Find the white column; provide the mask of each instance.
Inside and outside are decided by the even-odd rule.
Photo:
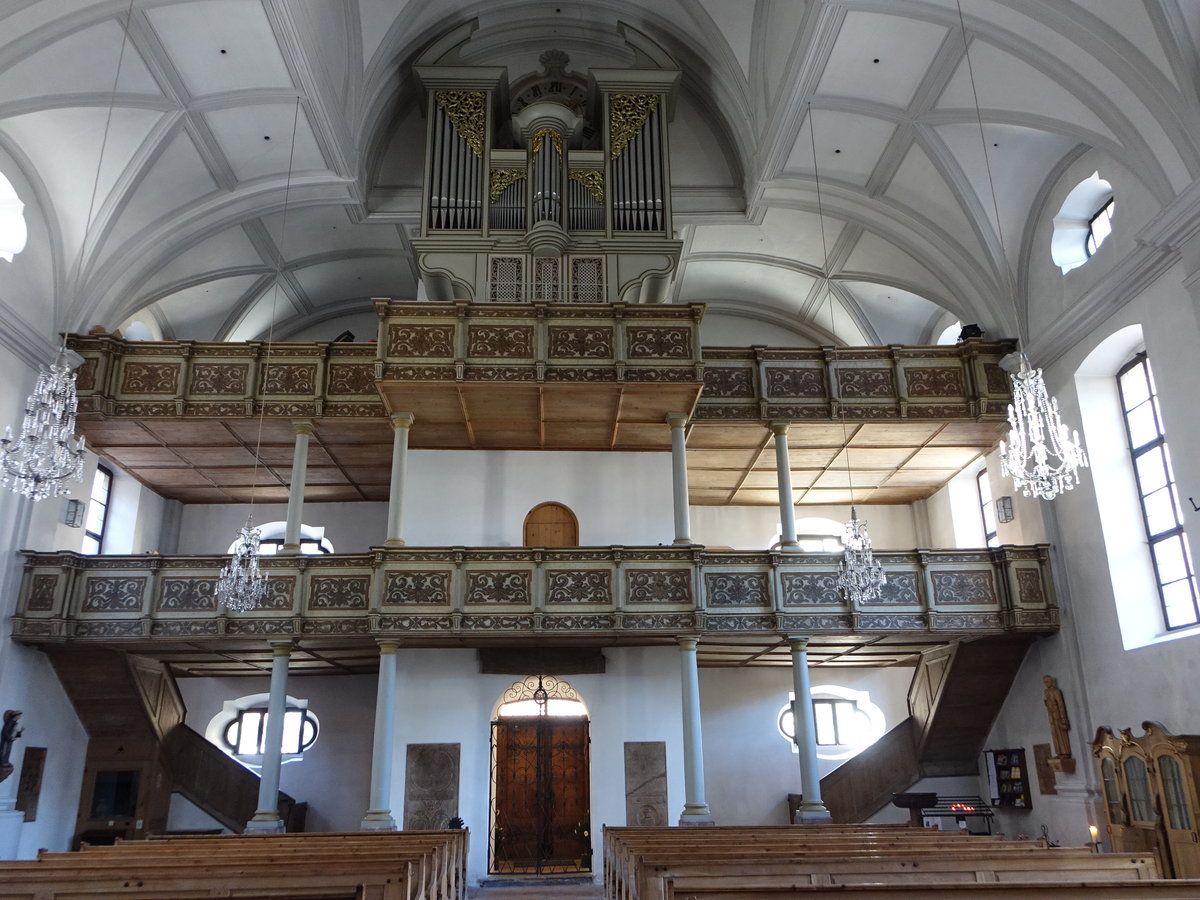
[[[283,554],[299,554],[301,537],[300,530],[302,522],[309,440],[313,430],[312,422],[296,420],[293,424],[295,431],[295,441],[290,483],[284,544],[279,552]]]
[[[672,431],[672,479],[675,532],[674,545],[691,545],[688,499],[687,469],[685,443],[685,428],[688,418],[683,415],[669,415],[666,420]]]
[[[678,825],[714,825],[714,819],[704,797],[704,771],[697,659],[696,648],[700,638],[693,636],[681,636],[676,638],[681,650],[684,770],[685,774],[685,806]]]
[[[385,546],[394,547],[404,546],[403,531],[403,502],[405,485],[409,432],[415,417],[411,414],[392,414],[391,419],[394,432],[388,515],[388,525]]]
[[[809,637],[789,637],[792,660],[793,688],[795,697],[793,705],[795,740],[798,749],[803,799],[797,811],[795,824],[808,824],[827,823],[831,821],[830,815],[822,800],[817,753],[816,732],[811,696],[811,691],[807,652]]]
[[[397,826],[390,809],[392,757],[394,738],[394,719],[398,641],[379,641],[379,669],[375,715],[373,751],[368,812],[360,824],[363,830],[395,830]]]
[[[769,425],[774,436],[779,503],[781,522],[781,548],[792,550],[800,549],[796,537],[794,513],[794,503],[791,480],[787,436],[789,424],[784,422],[775,422]]]
[[[292,645],[290,641],[270,641],[273,654],[263,757],[259,787],[258,808],[254,816],[246,825],[245,832],[283,832],[286,828],[278,813],[278,799],[281,763],[283,727],[286,708],[286,690],[289,658]]]

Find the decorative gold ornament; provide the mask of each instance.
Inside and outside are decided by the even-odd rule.
[[[437,105],[449,119],[456,133],[467,142],[477,157],[483,158],[484,130],[486,118],[486,95],[479,91],[440,91],[436,93]]]
[[[527,172],[523,169],[509,168],[491,169],[489,195],[491,202],[496,202],[503,192],[514,183],[527,177]]]
[[[552,143],[561,157],[563,150],[561,135],[556,130],[548,128],[544,128],[537,131],[533,136],[531,146],[533,154],[541,151],[544,137],[549,137]]]
[[[631,139],[639,132],[649,115],[657,110],[659,99],[658,94],[634,94],[621,93],[609,95],[611,159],[617,159]]]
[[[571,169],[569,173],[569,179],[580,183],[598,203],[604,203],[604,173],[599,170]]]

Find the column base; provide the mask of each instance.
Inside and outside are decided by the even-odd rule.
[[[794,541],[782,542],[779,547],[780,550],[787,551],[800,551],[800,545]]]
[[[287,830],[285,824],[275,811],[257,813],[246,825],[243,833],[283,833]]]
[[[396,822],[392,815],[390,810],[369,810],[361,822],[360,826],[360,830],[370,830],[393,831],[398,830]]]
[[[685,810],[681,813],[678,824],[680,826],[704,826],[715,825],[715,820],[709,808],[705,805],[685,805]]]
[[[821,803],[806,804],[802,803],[796,812],[793,824],[798,825],[818,825],[833,824],[830,812]]]
[[[301,548],[299,544],[291,545],[284,543],[277,552],[277,555],[301,555]]]
[[[401,538],[389,538],[385,540],[383,547],[397,548],[404,547],[406,544],[405,540]]]
[[[693,541],[689,538],[675,538],[672,545],[679,546],[689,546],[693,544]]]

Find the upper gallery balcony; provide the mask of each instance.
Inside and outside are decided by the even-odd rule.
[[[907,503],[929,496],[998,441],[1011,389],[998,361],[1013,348],[1011,342],[971,340],[956,346],[863,348],[741,349],[699,347],[700,305],[421,303],[378,300],[379,332],[375,343],[275,343],[264,343],[134,342],[107,335],[71,336],[68,344],[85,359],[78,378],[81,429],[92,446],[163,496],[187,502],[247,502],[252,491],[258,501],[284,501],[296,419],[314,424],[306,498],[319,501],[386,500],[393,438],[389,414],[411,414],[410,446],[416,449],[553,449],[670,451],[669,415],[690,419],[687,442],[691,504],[775,504],[770,423],[789,422],[797,503],[847,502],[845,446],[853,450],[855,496],[859,503]]]

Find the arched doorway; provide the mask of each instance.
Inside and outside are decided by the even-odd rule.
[[[511,685],[495,707],[491,729],[491,841],[488,870],[493,873],[539,874],[591,872],[590,774],[588,720],[587,709],[572,686],[551,675],[530,676]]]
[[[556,502],[545,502],[534,507],[527,515],[524,524],[524,547],[569,547],[578,546],[578,525],[576,517],[568,507]]]

